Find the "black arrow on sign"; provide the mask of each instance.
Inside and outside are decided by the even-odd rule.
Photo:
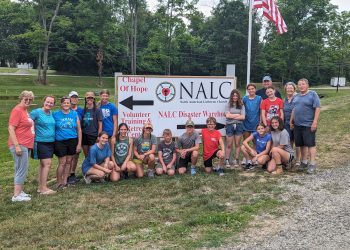
[[[154,105],[154,101],[152,100],[135,100],[134,101],[133,96],[130,96],[119,103],[126,107],[132,110],[133,110],[133,106],[143,106]]]
[[[207,128],[207,125],[205,124],[196,124],[195,127],[195,129],[198,129]],[[217,123],[215,128],[218,130],[223,129],[221,128],[225,128],[225,125],[220,123]],[[186,128],[185,125],[177,125],[177,129],[184,129]]]

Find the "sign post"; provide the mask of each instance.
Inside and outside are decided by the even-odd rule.
[[[162,131],[166,128],[171,129],[174,136],[180,136],[184,131],[186,121],[191,117],[198,129],[206,127],[206,120],[210,115],[217,119],[217,129],[221,129],[222,134],[225,134],[224,128],[225,120],[225,106],[227,103],[232,89],[236,88],[235,77],[199,77],[165,76],[148,76],[118,75],[116,80],[118,91],[118,123],[122,122],[127,123],[130,129],[129,133],[131,137],[138,137],[142,132],[142,127],[145,122],[152,122],[154,129],[153,133],[160,138]]]

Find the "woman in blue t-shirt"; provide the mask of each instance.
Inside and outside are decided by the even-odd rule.
[[[101,99],[99,103],[99,108],[101,109],[103,118],[102,123],[102,130],[106,132],[108,132],[107,133],[109,137],[109,144],[111,145],[115,143],[116,136],[117,132],[118,116],[118,110],[114,104],[110,102],[109,103],[109,98],[110,94],[108,90],[106,89],[105,89],[100,92],[100,97]]]
[[[98,135],[98,142],[93,145],[90,149],[87,157],[84,161],[82,165],[82,171],[86,183],[89,184],[93,181],[103,182],[105,177],[105,176],[109,175],[111,181],[115,181],[119,180],[119,176],[115,176],[116,171],[112,171],[114,167],[114,163],[110,159],[112,153],[110,147],[108,143],[108,134],[103,131]]]
[[[56,127],[55,136],[55,153],[59,161],[57,171],[57,189],[59,190],[65,188],[67,185],[67,179],[70,174],[70,169],[71,163],[73,156],[81,151],[81,145],[82,135],[80,121],[77,112],[71,109],[70,97],[62,97],[61,100],[61,110],[54,112],[53,116],[55,120],[55,129]]]
[[[55,104],[55,98],[52,96],[45,96],[43,103],[43,107],[35,109],[30,113],[30,115],[34,122],[35,126],[35,140],[34,147],[32,153],[33,159],[40,159],[40,165],[39,176],[38,180],[39,182],[38,193],[45,195],[54,194],[55,191],[47,187],[47,180],[48,176],[52,163],[52,158],[54,153],[55,137],[55,120],[52,113],[51,109]]]
[[[256,164],[265,165],[270,159],[269,154],[271,147],[272,142],[271,141],[271,135],[267,133],[265,124],[260,123],[256,128],[256,132],[253,132],[249,137],[244,140],[241,149],[244,156],[247,161],[245,168],[247,170],[253,169]],[[248,144],[252,141],[256,142],[255,143],[255,149]]]

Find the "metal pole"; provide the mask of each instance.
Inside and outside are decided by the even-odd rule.
[[[249,23],[248,38],[248,42],[247,59],[247,79],[246,84],[248,85],[250,82],[250,76],[251,58],[251,48],[252,24],[252,0],[249,0]]]

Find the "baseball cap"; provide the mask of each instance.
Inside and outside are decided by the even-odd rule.
[[[191,120],[187,120],[185,127],[189,127],[190,126],[194,127],[194,122]]]
[[[269,76],[264,76],[263,79],[263,81],[272,81],[272,78]]]
[[[69,97],[76,96],[78,97],[79,96],[77,92],[76,91],[72,91],[69,93]]]
[[[90,92],[86,92],[85,96],[86,98],[91,97],[95,98],[95,96],[94,92],[88,91]]]
[[[144,126],[142,127],[147,128],[151,128],[153,131],[153,125],[149,122],[144,123]]]

